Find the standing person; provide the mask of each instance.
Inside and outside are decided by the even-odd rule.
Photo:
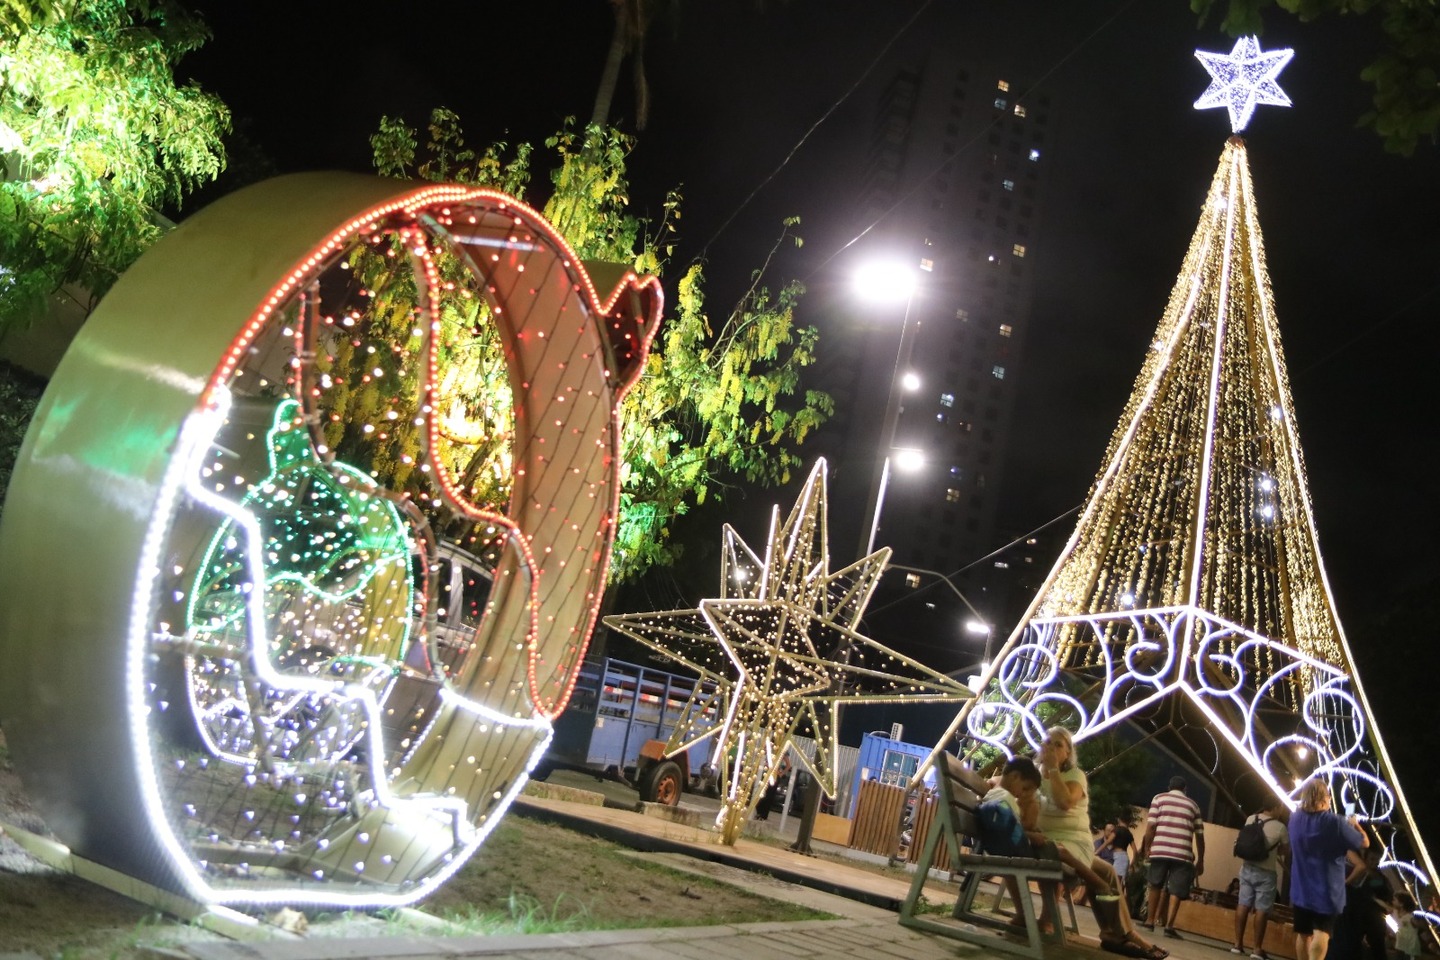
[[[1289,823],[1290,865],[1290,893],[1296,942],[1296,960],[1324,960],[1335,918],[1344,908],[1345,898],[1346,852],[1368,848],[1370,839],[1358,828],[1358,820],[1353,815],[1347,821],[1331,811],[1331,798],[1328,785],[1320,778],[1312,778],[1301,787],[1299,808],[1291,814]]]
[[[1269,804],[1246,823],[1260,823],[1265,839],[1265,856],[1256,860],[1242,860],[1239,875],[1238,904],[1235,916],[1235,937],[1230,953],[1243,955],[1245,951],[1245,934],[1248,918],[1253,907],[1256,916],[1255,931],[1255,948],[1249,955],[1256,960],[1269,960],[1264,945],[1269,912],[1274,904],[1279,884],[1279,872],[1288,854],[1288,833],[1284,824],[1279,818],[1283,805],[1277,798],[1272,798]]]
[[[1397,952],[1408,960],[1417,960],[1422,952],[1419,935],[1419,919],[1414,915],[1417,908],[1415,899],[1405,892],[1400,892],[1395,899],[1391,914],[1396,924],[1395,944]]]
[[[1346,876],[1345,903],[1332,936],[1328,956],[1329,960],[1361,960],[1363,948],[1368,945],[1368,956],[1373,960],[1388,960],[1385,918],[1392,908],[1392,893],[1388,880],[1379,872],[1380,848],[1372,845],[1362,855],[1350,850],[1346,855],[1348,871]]]
[[[1148,869],[1149,901],[1146,928],[1153,929],[1161,912],[1161,891],[1166,891],[1170,898],[1168,917],[1164,918],[1164,935],[1171,938],[1182,939],[1174,926],[1181,902],[1188,899],[1194,879],[1204,872],[1204,840],[1203,823],[1198,805],[1186,794],[1187,783],[1181,776],[1171,778],[1168,791],[1155,795],[1149,808],[1147,829],[1140,847],[1141,858],[1151,861]]]
[[[781,805],[781,794],[782,788],[789,776],[792,768],[788,750],[782,756],[773,779],[769,782],[756,808],[755,819],[760,820],[768,820],[768,815]]]
[[[1116,822],[1111,844],[1114,854],[1112,865],[1116,873],[1120,891],[1123,896],[1126,889],[1130,863],[1133,857],[1135,840],[1129,824],[1123,819]]]
[[[1094,855],[1092,835],[1089,826],[1088,779],[1076,762],[1074,744],[1069,730],[1054,726],[1045,735],[1038,758],[1042,779],[1037,827],[1062,852],[1062,862],[1068,862],[1067,856],[1089,864],[1090,871],[1100,884],[1090,889],[1091,908],[1099,928],[1102,949],[1145,960],[1164,960],[1168,952],[1146,941],[1134,928],[1123,898],[1117,896],[1113,868]]]
[[[1115,852],[1113,846],[1116,823],[1112,820],[1106,822],[1094,839],[1094,854],[1104,861],[1113,865]]]

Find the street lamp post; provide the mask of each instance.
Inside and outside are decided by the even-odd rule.
[[[900,412],[903,390],[918,387],[918,379],[908,370],[913,349],[913,326],[909,320],[914,297],[916,278],[913,270],[893,263],[869,265],[855,276],[855,286],[861,296],[870,300],[892,300],[903,294],[905,302],[895,363],[892,373],[880,440],[881,460],[872,480],[864,516],[867,520],[860,532],[859,556],[863,557],[873,553],[885,491],[889,481],[891,461]]]
[[[991,647],[993,636],[993,627],[989,624],[980,619],[966,620],[965,627],[966,631],[974,635],[983,635],[985,639],[985,648],[981,666],[982,670],[987,669],[990,662]]]
[[[987,666],[990,659],[991,643],[993,636],[993,628],[980,612],[978,611],[950,577],[940,571],[890,562],[886,564],[886,568],[933,577],[944,583],[964,604],[972,616],[964,625],[966,631],[974,635],[985,635],[986,641],[983,661]]]

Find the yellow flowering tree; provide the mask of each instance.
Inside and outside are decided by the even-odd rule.
[[[623,406],[622,501],[611,579],[624,580],[674,560],[677,550],[670,540],[672,519],[717,493],[726,482],[779,485],[801,461],[796,448],[834,409],[827,394],[802,388],[802,369],[814,362],[818,332],[795,322],[795,309],[804,288],[794,281],[773,292],[764,282],[765,268],[757,269],[734,307],[722,313],[707,309],[702,265],[692,262],[667,291],[666,319],[642,376]],[[538,206],[582,258],[627,263],[640,273],[666,274],[680,216],[680,194],[667,195],[655,220],[643,220],[630,214],[625,164],[633,140],[613,129],[592,126],[581,131],[568,125],[544,144],[555,155],[548,194],[537,203],[530,176],[534,151],[527,145],[492,144],[480,151],[467,148],[457,115],[439,108],[432,112],[423,149],[417,132],[394,118],[383,118],[371,141],[377,168],[382,174],[494,186]],[[504,390],[503,361],[496,346],[470,336],[466,397],[490,397],[493,409],[468,412],[485,423],[487,436],[504,437],[506,411],[492,399]],[[396,324],[411,323],[415,309],[415,286],[380,255],[361,265],[377,312]],[[503,471],[489,469],[502,444],[484,450],[466,446],[468,460],[451,464],[474,495],[483,499],[504,500]],[[439,306],[442,324],[483,331],[483,305],[457,285]],[[413,455],[419,439],[401,430],[388,437],[391,462]],[[793,238],[794,220],[785,222],[771,254]],[[363,415],[339,419],[363,423]],[[346,438],[329,438],[340,449]]]

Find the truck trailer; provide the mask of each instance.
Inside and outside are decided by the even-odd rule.
[[[688,712],[700,714],[693,726],[697,733],[717,726],[722,720],[714,683],[608,658],[583,663],[567,709],[556,719],[553,742],[532,777],[544,781],[554,769],[576,770],[631,784],[643,801],[677,806],[684,791],[715,793],[717,774],[708,755],[715,743],[709,739],[667,757],[665,751],[672,732]]]

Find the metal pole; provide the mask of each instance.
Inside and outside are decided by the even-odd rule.
[[[860,558],[872,552],[883,498],[884,486],[888,479],[889,457],[894,444],[901,406],[902,378],[904,370],[909,364],[913,347],[909,316],[914,297],[913,292],[907,296],[895,362],[892,374],[884,421],[882,427],[880,450],[882,458],[881,468],[873,478],[864,516],[868,519],[860,534]]]
[[[875,540],[879,525],[879,518],[888,484],[890,471],[890,457],[888,453],[883,459],[883,463],[878,493],[875,497],[869,530],[868,538],[865,549],[861,556],[867,556],[874,552]]]

